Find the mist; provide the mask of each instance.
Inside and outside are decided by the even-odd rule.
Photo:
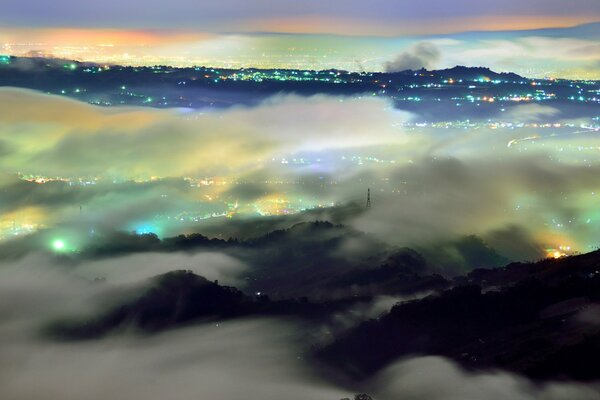
[[[206,230],[227,235],[229,222],[259,217],[296,214],[299,221],[312,219],[309,211],[365,203],[367,187],[371,189],[373,209],[366,213],[348,215],[336,221],[369,233],[392,245],[429,248],[473,233],[503,248],[500,252],[513,260],[530,260],[544,256],[546,249],[567,246],[575,251],[587,251],[598,246],[595,209],[597,165],[593,160],[597,137],[551,106],[527,105],[513,107],[506,116],[506,125],[485,125],[466,130],[414,124],[419,115],[398,110],[382,99],[315,96],[305,99],[293,96],[273,97],[256,106],[206,112],[188,112],[134,108],[107,109],[18,89],[1,89],[0,97],[7,105],[0,132],[3,151],[0,202],[5,233],[16,223],[34,231],[47,228],[62,232],[78,232],[74,240],[78,249],[95,240],[95,233],[114,229],[140,233],[153,232],[163,237]],[[497,232],[517,229],[528,243],[520,249],[504,245]],[[267,231],[245,232],[248,238]],[[40,185],[36,180],[53,179]],[[208,179],[208,184],[193,183]]]
[[[59,399],[74,397],[81,399],[161,399],[165,398],[186,399],[194,396],[227,398],[302,399],[336,400],[366,391],[377,400],[457,398],[466,399],[495,398],[534,399],[600,399],[598,388],[592,385],[569,383],[549,383],[535,385],[523,378],[504,372],[467,372],[452,362],[440,357],[417,357],[399,361],[370,379],[360,382],[350,382],[333,372],[315,365],[306,352],[314,338],[311,325],[296,320],[273,318],[258,318],[202,323],[150,335],[142,335],[134,330],[122,331],[101,339],[78,341],[56,341],[43,335],[42,326],[53,318],[70,313],[95,313],[118,300],[118,289],[134,284],[126,265],[136,265],[133,258],[118,271],[94,262],[74,270],[62,269],[46,264],[40,259],[4,265],[0,269],[0,292],[2,296],[0,339],[3,344],[0,350],[0,397],[10,400],[38,398]],[[97,283],[81,278],[79,270],[104,269],[114,272],[105,283]],[[367,314],[384,310],[390,305],[389,299],[380,299]],[[144,279],[140,279],[135,285],[144,285]]]

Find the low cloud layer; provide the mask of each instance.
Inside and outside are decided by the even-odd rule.
[[[329,149],[379,145],[392,142],[401,143],[405,137],[395,134],[389,125],[407,120],[411,115],[401,112],[380,113],[381,101],[371,99],[338,101],[338,99],[318,96],[308,99],[294,97],[274,98],[258,108],[235,108],[228,111],[211,113],[183,112],[134,108],[110,109],[96,107],[59,97],[46,96],[24,90],[2,88],[0,92],[0,103],[4,105],[5,111],[0,118],[3,128],[0,132],[4,155],[0,164],[3,171],[30,173],[42,173],[46,175],[111,176],[121,178],[160,176],[183,176],[209,171],[221,173],[248,168],[256,168],[256,164],[271,158],[273,154],[302,151],[320,151]],[[362,114],[360,121],[352,116]],[[365,132],[378,132],[367,136]]]
[[[473,374],[462,370],[451,362],[440,357],[422,357],[398,363],[384,371],[375,380],[373,386],[379,395],[375,398],[387,399],[402,398],[419,400],[424,399],[436,400],[457,399],[481,399],[498,400],[505,399],[532,400],[536,399],[553,400],[569,399],[573,400],[596,399],[600,398],[600,391],[592,386],[552,383],[537,387],[523,379],[509,374],[500,372],[492,373]]]
[[[511,110],[505,115],[506,120],[517,121],[524,123],[537,122],[543,122],[547,118],[555,116],[561,112],[557,109],[549,106],[547,106],[536,104],[527,104]]]
[[[537,105],[516,106],[501,117],[509,126],[477,124],[468,129],[413,125],[410,113],[399,111],[382,99],[334,97],[275,97],[255,107],[235,107],[226,111],[198,112],[131,108],[107,109],[18,89],[1,89],[0,98],[7,111],[0,116],[0,140],[4,154],[0,162],[0,205],[3,239],[10,237],[13,227],[21,230],[51,228],[45,242],[38,244],[46,249],[53,237],[66,237],[79,247],[96,240],[96,234],[116,229],[164,236],[203,231],[226,238],[240,230],[228,228],[248,218],[297,212],[301,221],[302,210],[354,203],[364,207],[367,187],[371,189],[373,208],[366,214],[347,214],[335,220],[376,235],[385,242],[402,246],[424,247],[474,233],[499,246],[502,254],[516,260],[542,257],[548,248],[567,246],[582,252],[597,247],[596,178],[600,166],[593,160],[598,145],[594,132],[580,127],[553,107]],[[510,246],[498,232],[518,230],[528,243],[520,247]],[[40,184],[19,179],[17,172],[29,179],[58,178],[71,180]],[[573,122],[559,128],[512,124]],[[254,233],[245,229],[245,238],[269,232],[257,224]]]
[[[594,385],[553,383],[535,386],[525,379],[501,372],[473,373],[466,372],[451,362],[439,357],[414,358],[398,362],[368,381],[345,384],[316,368],[305,355],[312,327],[294,322],[271,319],[258,319],[202,324],[144,337],[130,332],[122,332],[103,339],[76,342],[54,342],[40,335],[40,327],[57,316],[75,312],[91,315],[111,303],[119,293],[116,288],[129,285],[131,276],[124,262],[120,271],[114,270],[110,281],[94,284],[77,276],[77,270],[61,269],[39,260],[33,263],[5,264],[0,270],[0,292],[3,296],[0,308],[0,339],[4,345],[0,350],[0,397],[9,400],[40,398],[51,400],[72,397],[80,399],[187,399],[198,396],[211,398],[311,399],[336,400],[360,392],[368,392],[378,400],[389,400],[404,398],[417,400],[458,398],[463,399],[503,399],[588,400],[600,398],[600,393]],[[386,308],[387,298],[373,305],[373,311]],[[91,264],[83,269],[100,268],[99,264]]]

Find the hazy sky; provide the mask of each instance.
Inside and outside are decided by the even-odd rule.
[[[58,0],[3,0],[0,16],[0,53],[17,55],[38,54],[89,61],[129,64],[207,65],[221,67],[305,68],[310,69],[383,70],[390,61],[424,41],[432,42],[438,47],[439,57],[427,67],[444,68],[456,65],[487,66],[499,71],[512,71],[532,77],[557,76],[571,78],[600,78],[600,23],[577,29],[570,28],[600,21],[600,0],[528,0],[488,1],[466,0],[432,0],[426,3],[400,0],[343,1],[311,0],[302,1],[244,0],[203,1],[191,0],[120,0],[92,1]],[[461,34],[472,30],[484,33]]]
[[[116,0],[94,1],[60,0],[4,0],[0,19],[0,23],[10,26],[41,27],[72,27],[164,28],[171,29],[190,28],[215,32],[232,31],[301,31],[313,33],[324,33],[332,30],[347,34],[374,34],[398,32],[444,32],[459,31],[465,28],[509,28],[553,27],[600,20],[600,3],[595,0],[566,1],[562,0],[517,0],[495,1],[465,0],[431,0],[426,3],[404,0],[347,0],[343,1],[323,0],[288,1],[266,0],[224,0],[220,1],[174,0]]]

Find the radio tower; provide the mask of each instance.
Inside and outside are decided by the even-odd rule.
[[[371,201],[370,192],[370,188],[368,188],[367,194],[367,198],[366,209],[370,209],[371,207]]]

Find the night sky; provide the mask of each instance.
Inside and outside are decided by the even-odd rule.
[[[280,27],[276,31],[286,30],[282,22],[287,20],[296,21],[298,28],[311,33],[323,33],[331,29],[330,25],[342,24],[345,28],[345,34],[377,34],[383,29],[424,33],[435,31],[455,31],[490,26],[494,28],[554,27],[600,20],[600,6],[596,0],[581,0],[568,2],[561,0],[512,0],[499,2],[471,0],[435,0],[427,2],[427,7],[422,2],[377,0],[365,2],[356,0],[338,1],[305,0],[301,2],[266,0],[251,1],[239,0],[226,0],[217,2],[186,0],[163,1],[149,0],[85,2],[70,0],[60,0],[49,2],[43,0],[25,1],[8,0],[4,2],[0,22],[7,26],[30,27],[60,27],[71,26],[97,28],[163,28],[172,29],[187,28],[217,32],[235,31],[240,32],[270,30],[274,27]]]

